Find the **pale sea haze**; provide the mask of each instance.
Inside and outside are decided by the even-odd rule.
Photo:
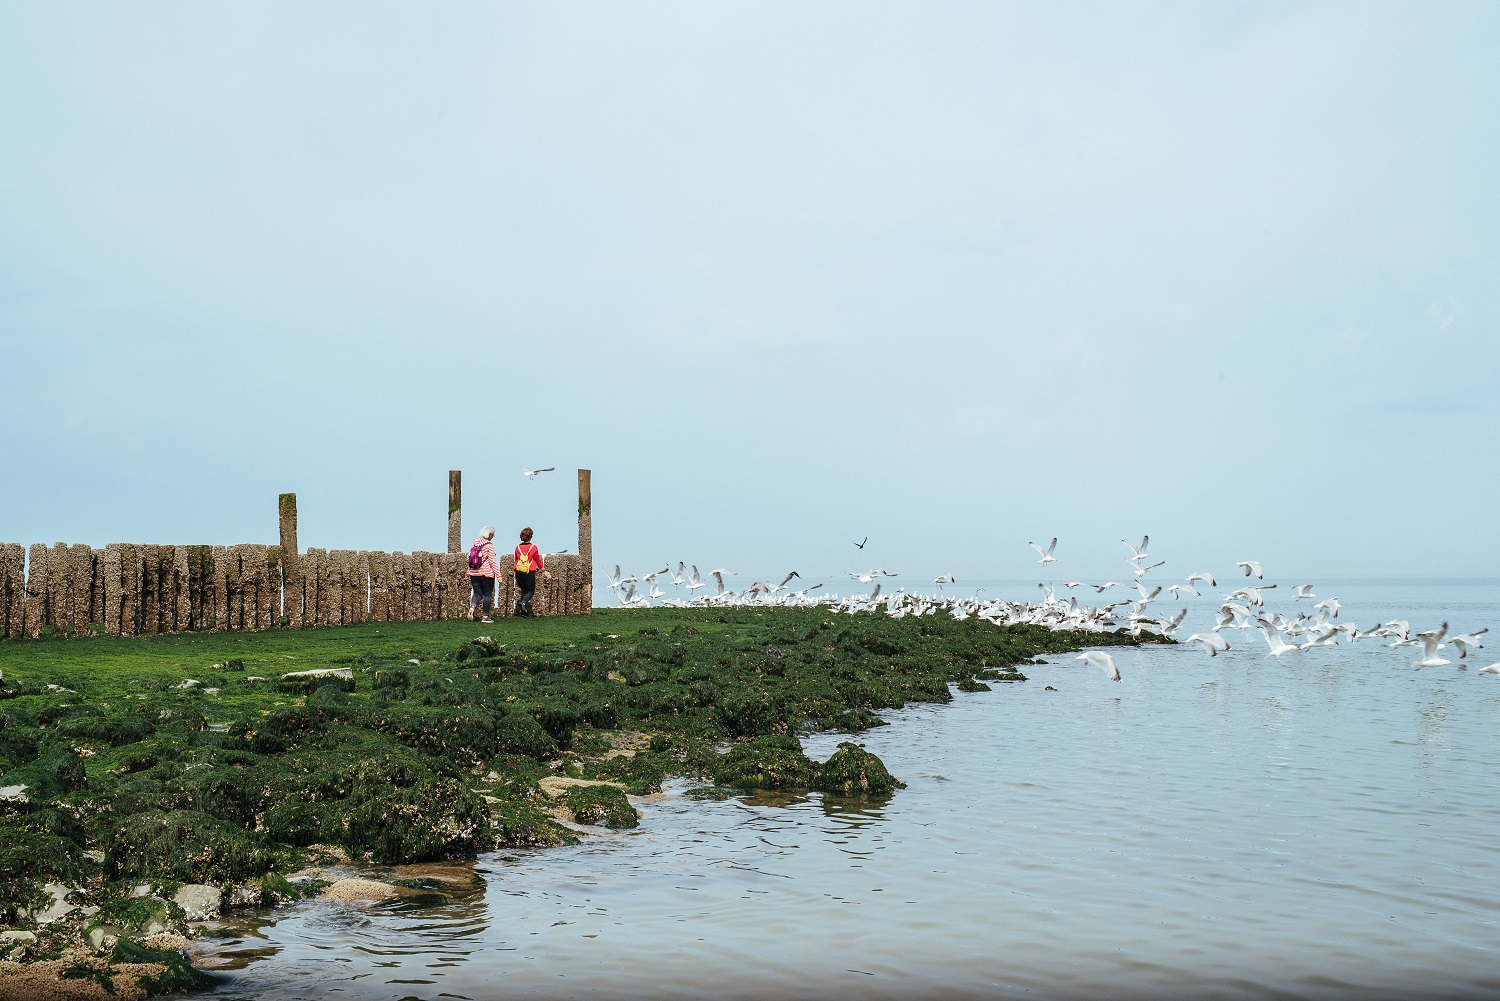
[[[249,962],[210,993],[219,999],[656,998],[1105,998],[1320,999],[1500,997],[1500,778],[1494,762],[1500,679],[1476,671],[1500,658],[1500,640],[1455,668],[1412,670],[1419,653],[1372,641],[1269,659],[1257,632],[1225,630],[1233,649],[1215,659],[1187,645],[1115,650],[1122,683],[1063,654],[1023,668],[1030,680],[885,714],[890,724],[857,737],[909,786],[878,801],[811,796],[695,800],[680,782],[642,805],[639,830],[602,833],[573,848],[483,855],[479,890],[439,906],[388,905],[360,909],[312,901],[225,927],[222,950]],[[1448,620],[1456,632],[1500,623],[1500,580],[1363,580],[1318,582],[1317,594],[1341,598],[1344,618],[1364,626],[1403,617],[1418,631]],[[1197,600],[1180,637],[1209,626],[1218,595],[1244,582],[1225,581]],[[1034,582],[987,582],[987,596],[1037,597]],[[825,758],[845,735],[816,734],[805,741],[813,757]],[[1266,593],[1270,607],[1291,612],[1290,588]]]

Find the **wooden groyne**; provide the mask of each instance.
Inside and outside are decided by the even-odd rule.
[[[460,516],[460,473],[452,471],[449,486],[447,553],[297,549],[296,495],[282,494],[278,504],[280,544],[162,545],[110,544],[99,550],[83,544],[0,544],[0,638],[101,635],[130,636],[199,631],[249,631],[341,625],[369,621],[417,621],[466,618],[470,593],[465,550],[457,530]],[[579,470],[578,553],[547,555],[552,580],[539,579],[533,607],[539,615],[587,614],[592,608],[591,471]],[[496,614],[510,615],[516,599],[511,556],[501,545],[501,577],[496,597]]]

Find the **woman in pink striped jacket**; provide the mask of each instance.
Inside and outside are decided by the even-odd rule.
[[[471,621],[476,618],[485,623],[493,623],[491,615],[493,606],[499,569],[493,544],[494,528],[486,525],[472,544],[468,559],[471,588],[471,600],[470,615]]]

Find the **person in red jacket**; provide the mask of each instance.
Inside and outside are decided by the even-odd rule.
[[[471,600],[470,615],[471,621],[477,618],[486,623],[493,622],[491,615],[498,580],[499,568],[492,540],[496,531],[493,527],[485,526],[472,544],[468,558],[468,572],[471,583]]]
[[[546,570],[539,550],[532,542],[533,530],[529,526],[520,532],[520,543],[516,546],[513,556],[516,582],[520,595],[516,605],[516,616],[529,617],[534,615],[531,604],[535,592],[537,572],[540,571],[546,579],[551,580],[551,573]]]

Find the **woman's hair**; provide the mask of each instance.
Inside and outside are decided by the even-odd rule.
[[[521,542],[528,543],[532,540],[533,534],[533,530],[529,527],[521,529],[520,536]]]
[[[488,539],[493,539],[496,530],[490,526],[485,526],[480,533],[481,537]]]

